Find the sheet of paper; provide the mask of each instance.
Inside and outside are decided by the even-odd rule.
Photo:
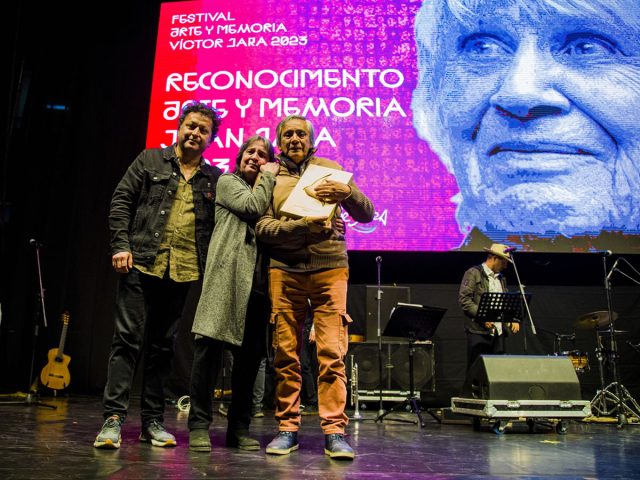
[[[281,208],[281,213],[295,217],[308,217],[306,216],[320,217],[324,216],[331,217],[335,209],[337,204],[333,203],[325,203],[314,197],[314,187],[323,181],[330,180],[347,184],[352,177],[352,173],[345,171],[312,164],[307,167],[299,181]]]

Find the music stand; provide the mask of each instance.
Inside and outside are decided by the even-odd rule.
[[[414,342],[431,340],[446,310],[446,308],[432,307],[414,304],[398,303],[392,310],[386,327],[383,333],[386,336],[408,338],[409,370],[409,392],[405,400],[401,403],[396,405],[386,412],[379,414],[375,421],[381,421],[390,413],[408,407],[417,415],[421,427],[426,427],[421,413],[421,409],[414,391],[414,368],[413,358],[415,350]],[[414,420],[392,419],[396,421],[403,421],[409,423],[418,423]]]
[[[484,292],[481,296],[475,320],[477,322],[483,323],[490,322],[520,322],[522,315],[522,297],[520,293],[512,292]],[[530,302],[531,294],[527,293],[525,297],[527,304]]]

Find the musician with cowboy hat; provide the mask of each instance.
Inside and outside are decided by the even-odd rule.
[[[467,318],[465,329],[467,336],[467,367],[468,369],[481,354],[505,354],[505,336],[519,331],[520,325],[515,320],[504,323],[500,321],[477,321],[476,318],[481,297],[484,292],[507,292],[506,279],[502,273],[512,261],[510,250],[506,245],[494,243],[488,248],[483,249],[488,252],[486,259],[482,264],[471,267],[465,272],[459,289],[458,302]]]

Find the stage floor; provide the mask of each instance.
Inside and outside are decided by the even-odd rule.
[[[374,422],[377,412],[360,410],[364,417],[363,421],[352,421],[348,428],[348,439],[358,454],[353,462],[332,460],[323,454],[323,439],[317,417],[305,416],[299,436],[300,450],[287,456],[266,455],[264,451],[246,452],[224,447],[226,418],[216,413],[212,428],[213,450],[210,454],[189,452],[186,414],[173,406],[167,406],[165,426],[177,436],[177,448],[165,449],[139,443],[139,408],[135,399],[123,432],[123,444],[119,450],[97,450],[91,445],[102,423],[100,398],[94,397],[42,398],[43,402],[58,406],[55,410],[20,401],[17,405],[2,404],[11,399],[5,396],[0,401],[0,476],[3,480],[18,479],[195,479],[200,478],[281,480],[292,479],[396,479],[441,478],[453,479],[542,478],[568,479],[617,478],[640,478],[640,425],[630,425],[618,430],[615,424],[569,421],[567,434],[557,434],[555,429],[542,426],[531,433],[525,422],[516,422],[501,434],[494,433],[489,427],[477,431],[469,424],[439,423],[434,415],[424,412],[425,428],[409,423],[394,422],[392,418],[417,419],[414,413],[391,414],[382,422]],[[266,416],[251,423],[253,434],[261,440],[263,448],[276,433],[277,427],[271,411]]]

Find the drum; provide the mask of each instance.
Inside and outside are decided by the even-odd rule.
[[[565,351],[560,354],[564,356],[568,356],[572,363],[576,372],[581,373],[589,369],[589,360],[587,352],[583,352],[579,350],[573,350],[571,351]]]

